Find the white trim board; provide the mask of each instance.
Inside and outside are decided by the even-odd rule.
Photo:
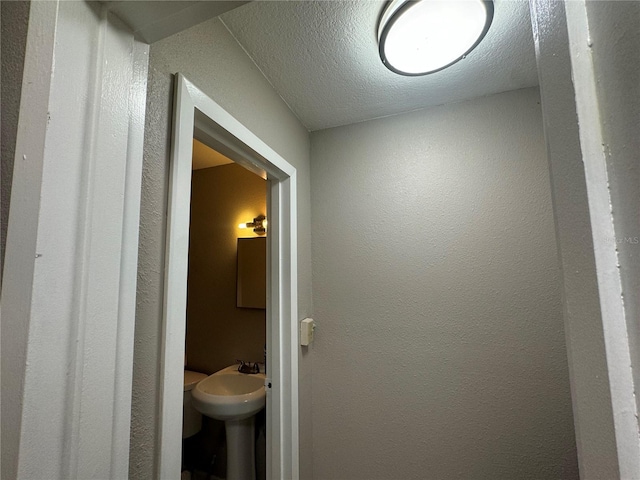
[[[550,169],[551,188],[562,282],[565,334],[568,358],[580,478],[640,479],[640,450],[629,342],[625,322],[623,301],[615,242],[608,241],[615,236],[601,127],[602,121],[594,82],[596,78],[590,50],[590,37],[584,1],[530,0],[530,6],[540,84],[545,138]]]
[[[178,73],[176,79],[170,173],[161,368],[160,411],[158,461],[160,478],[179,478],[180,472],[184,357],[192,150],[193,136],[268,180],[268,204],[269,232],[268,240],[267,351],[267,383],[272,385],[267,391],[267,479],[298,479],[299,473],[298,420],[297,280],[297,246],[296,169],[182,75]]]
[[[127,478],[129,435],[137,263],[137,248],[148,57],[148,46],[137,42],[119,19],[95,2],[35,2],[31,5],[8,230],[6,262],[2,295],[3,445],[2,478]]]
[[[602,128],[604,121],[600,114],[599,99],[596,92],[596,75],[590,42],[591,34],[588,21],[586,0],[575,0],[566,3],[566,14],[573,78],[576,94],[576,108],[580,131],[580,144],[582,148],[586,187],[588,195],[593,241],[593,248],[599,292],[608,373],[620,478],[640,478],[640,432],[633,374],[634,360],[631,354],[621,277],[619,251],[610,240],[616,236],[610,187],[605,150],[606,142]]]

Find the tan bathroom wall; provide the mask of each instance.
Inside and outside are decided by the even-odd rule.
[[[187,305],[187,330],[186,341],[187,365],[189,369],[210,374],[232,364],[238,359],[249,361],[263,361],[263,349],[266,341],[265,322],[265,310],[236,307],[236,275],[237,241],[239,237],[258,237],[251,229],[240,229],[237,224],[250,221],[259,214],[266,214],[266,181],[236,163],[193,171],[192,188]]]

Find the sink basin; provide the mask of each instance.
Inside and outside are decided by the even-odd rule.
[[[245,374],[238,372],[236,366],[231,366],[213,374],[198,383],[192,392],[193,405],[198,411],[207,416],[221,421],[234,420],[241,420],[251,417],[264,408],[266,395],[264,386],[265,374]]]
[[[208,417],[224,421],[225,425],[227,448],[227,465],[226,480],[255,480],[256,476],[255,467],[255,445],[254,428],[255,416],[265,405],[266,395],[264,374],[241,374],[234,365],[213,374],[198,383],[192,391],[192,404],[195,409]]]

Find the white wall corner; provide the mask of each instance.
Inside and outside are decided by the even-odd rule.
[[[608,369],[619,466],[621,478],[640,478],[640,432],[633,372],[633,358],[631,353],[620,270],[620,261],[616,238],[610,182],[608,176],[605,147],[607,143],[603,134],[604,120],[601,114],[600,101],[607,101],[598,97],[592,47],[593,43],[588,22],[586,0],[566,1],[566,13],[577,114],[580,127],[580,144],[582,149],[591,223]]]
[[[595,81],[584,1],[530,0],[531,11],[542,102],[544,129],[550,168],[556,233],[562,278],[564,315],[580,476],[585,479],[610,478],[640,478],[640,458],[638,446],[638,430],[628,338],[626,328],[614,233],[598,102],[595,92]]]
[[[9,360],[13,382],[22,387],[3,402],[3,431],[5,407],[16,417],[11,426],[14,439],[10,446],[3,445],[3,478],[64,478],[123,478],[127,476],[136,280],[137,241],[148,56],[148,46],[135,41],[132,33],[97,3],[61,2],[33,2],[30,16],[18,133],[7,246],[7,258],[2,295],[3,335],[14,339],[17,354]]]

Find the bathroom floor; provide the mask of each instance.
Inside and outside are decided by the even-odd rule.
[[[224,480],[212,475],[207,474],[206,472],[198,471],[191,472],[187,470],[184,470],[181,475],[181,480]]]

